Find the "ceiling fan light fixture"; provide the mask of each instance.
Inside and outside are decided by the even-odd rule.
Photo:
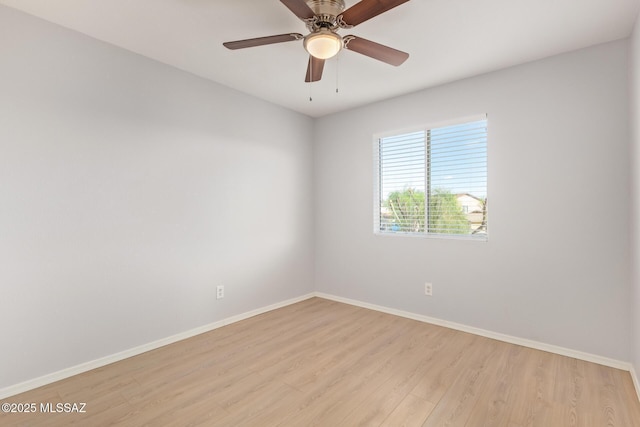
[[[342,49],[343,45],[342,38],[334,32],[325,28],[323,28],[306,36],[304,40],[304,46],[308,53],[318,59],[328,59],[334,56]]]

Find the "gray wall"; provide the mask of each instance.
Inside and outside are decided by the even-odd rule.
[[[618,41],[499,71],[319,119],[315,127],[316,213],[316,287],[318,291],[622,360],[630,359],[629,218],[630,205],[628,147],[627,42]],[[489,123],[489,242],[374,236],[372,232],[373,212],[373,187],[372,134],[487,112]],[[434,282],[434,297],[424,297],[424,281]]]
[[[633,203],[631,208],[632,220],[632,240],[631,244],[632,270],[632,278],[631,282],[632,290],[630,301],[632,314],[632,343],[633,347],[631,360],[636,372],[640,374],[640,220],[640,96],[640,26],[637,22],[629,42],[629,81],[631,145],[631,159],[632,169],[631,196]]]
[[[182,332],[218,320],[313,291],[312,119],[303,116],[7,8],[0,5],[0,323],[3,327],[0,361],[0,388]],[[215,285],[226,285],[226,299],[215,301]]]

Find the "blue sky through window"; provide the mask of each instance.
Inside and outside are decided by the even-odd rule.
[[[431,191],[445,190],[454,194],[468,193],[483,200],[487,194],[487,150],[486,119],[471,122],[383,138],[380,142],[381,199],[386,199],[391,192],[405,190],[409,188],[424,192],[428,181],[430,181]],[[430,164],[427,166],[427,137],[430,137],[429,150]]]
[[[482,199],[487,196],[487,152],[486,119],[462,124],[432,129],[430,133],[431,141],[430,145],[431,151],[430,173],[432,190],[443,189],[455,194],[468,193]]]

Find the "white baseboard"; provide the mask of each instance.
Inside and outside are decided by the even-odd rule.
[[[640,401],[640,383],[636,371],[631,363],[608,358],[588,353],[490,331],[466,325],[404,311],[320,292],[314,292],[309,294],[287,300],[234,316],[130,349],[65,369],[14,385],[0,389],[0,400],[9,397],[82,373],[177,342],[242,320],[315,297],[331,300],[419,321],[449,328],[497,340],[566,356],[631,372],[630,374]]]
[[[0,399],[4,399],[51,383],[107,365],[128,358],[210,331],[254,316],[280,308],[314,297],[315,293],[311,293],[250,311],[199,327],[165,338],[117,353],[71,367],[11,386],[0,389]]]
[[[473,334],[509,343],[553,353],[578,359],[631,372],[632,366],[629,362],[625,362],[592,354],[535,341],[486,330],[466,325],[399,310],[351,299],[336,296],[319,292],[315,292],[315,296],[326,299],[335,301],[411,319]],[[639,390],[637,384],[635,389]]]

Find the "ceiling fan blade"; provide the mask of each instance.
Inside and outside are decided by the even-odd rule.
[[[302,20],[314,18],[315,14],[311,8],[307,4],[304,0],[281,0],[282,3],[292,12],[299,18]]]
[[[222,44],[229,49],[234,50],[277,43],[293,41],[302,39],[304,35],[296,33],[288,33],[290,34],[285,34],[263,37],[227,42]]]
[[[361,1],[345,11],[342,15],[342,21],[349,26],[355,26],[410,0],[363,0]]]
[[[344,43],[344,48],[395,66],[399,66],[407,60],[409,56],[409,54],[405,52],[361,38],[351,35],[343,37]]]
[[[309,57],[309,61],[306,75],[305,82],[309,83],[310,82],[315,82],[321,80],[324,66],[326,60],[316,58],[310,55]]]

